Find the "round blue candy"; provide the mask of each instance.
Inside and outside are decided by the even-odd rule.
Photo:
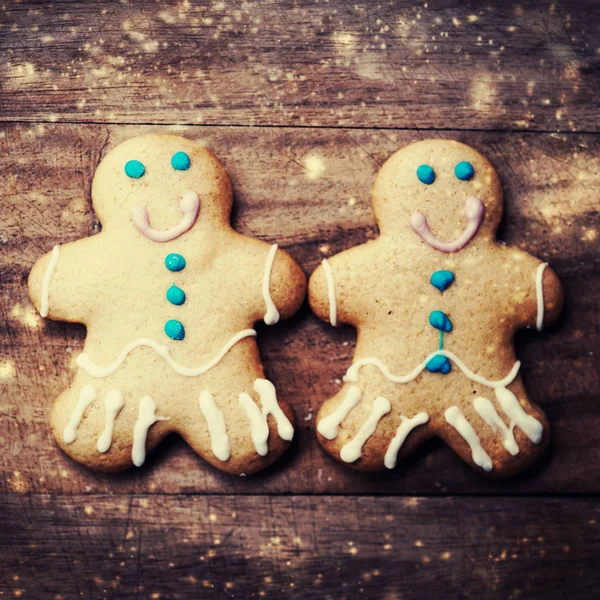
[[[176,320],[170,320],[165,323],[164,330],[168,337],[174,340],[183,340],[185,336],[185,330],[183,325],[180,321]]]
[[[419,180],[423,183],[428,185],[432,184],[435,180],[435,173],[432,167],[426,164],[424,164],[419,166],[416,172]]]
[[[444,312],[437,310],[435,310],[430,313],[429,319],[429,323],[435,328],[442,331],[447,332],[452,332],[452,324],[450,320]]]
[[[172,253],[167,255],[165,259],[165,265],[167,269],[173,272],[177,272],[182,270],[186,267],[186,262],[183,256],[176,253]]]
[[[465,161],[460,161],[462,162],[457,163],[455,167],[455,174],[458,179],[465,181],[469,180],[473,177],[474,173],[474,169],[473,165],[469,162]]]
[[[174,154],[171,159],[171,164],[174,169],[179,170],[185,170],[189,169],[190,165],[190,159],[188,155],[184,152],[181,151]]]
[[[127,176],[131,178],[137,179],[142,177],[145,173],[145,169],[144,164],[137,160],[129,160],[125,165],[124,169]]]
[[[166,291],[166,297],[169,302],[173,304],[178,306],[183,304],[186,299],[186,295],[183,289],[179,288],[174,284]]]
[[[430,278],[430,283],[441,292],[443,292],[453,283],[455,278],[454,274],[450,271],[446,270],[438,270],[433,273]]]

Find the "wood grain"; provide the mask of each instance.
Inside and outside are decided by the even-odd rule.
[[[598,131],[599,85],[598,28],[600,5],[593,0],[482,3],[445,0],[433,2],[300,2],[280,1],[191,3],[176,1],[100,2],[8,2],[2,8],[0,44],[0,119],[7,121],[52,121],[324,126],[411,128],[526,129],[556,131]]]
[[[596,598],[600,577],[596,562],[600,536],[597,501],[590,499],[557,500],[530,498],[453,498],[335,497],[153,496],[143,495],[124,497],[104,496],[55,498],[39,495],[5,497],[0,504],[4,576],[0,578],[0,593],[8,597],[55,598],[240,598],[244,597],[353,599],[358,598],[576,598],[580,600]]]
[[[1,403],[0,462],[4,476],[0,487],[4,492],[69,494],[153,492],[160,493],[357,493],[446,494],[599,493],[600,477],[597,467],[600,457],[600,385],[597,366],[600,322],[597,300],[600,292],[598,191],[600,183],[600,140],[596,135],[474,132],[428,132],[427,136],[444,136],[463,140],[484,152],[498,169],[506,189],[506,215],[502,238],[550,262],[566,285],[567,309],[559,325],[539,336],[528,332],[518,337],[518,351],[531,397],[547,411],[553,431],[553,448],[544,462],[522,478],[493,483],[472,472],[441,444],[431,443],[402,469],[375,477],[354,473],[325,456],[316,442],[313,418],[322,401],[334,392],[351,359],[355,333],[349,328],[333,329],[317,321],[305,307],[297,318],[274,328],[259,327],[261,350],[269,377],[294,408],[300,425],[293,449],[275,468],[254,478],[230,478],[205,465],[181,440],[167,440],[142,469],[118,477],[91,473],[66,458],[53,443],[48,423],[51,401],[68,385],[72,364],[84,341],[83,327],[42,321],[30,305],[24,283],[34,259],[54,245],[88,235],[99,229],[90,205],[90,183],[101,154],[123,139],[148,131],[176,131],[210,145],[231,173],[236,195],[235,226],[239,231],[284,246],[309,274],[321,259],[377,235],[368,194],[378,167],[394,150],[423,135],[415,132],[375,130],[132,126],[33,124],[4,126],[0,134],[0,218],[2,226],[2,296],[0,301]]]

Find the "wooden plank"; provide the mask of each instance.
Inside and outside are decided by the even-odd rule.
[[[205,127],[170,128],[166,127],[36,124],[5,126],[0,134],[0,221],[2,225],[2,295],[0,299],[1,376],[0,381],[0,462],[4,476],[0,489],[10,492],[129,493],[133,491],[231,493],[400,493],[404,494],[473,493],[597,493],[600,489],[600,410],[600,384],[597,367],[600,321],[596,303],[600,292],[598,190],[600,183],[600,137],[593,135],[559,135],[435,132],[430,135],[458,138],[483,150],[497,167],[506,188],[505,240],[551,262],[566,286],[567,309],[560,325],[540,335],[526,333],[518,337],[518,351],[531,397],[548,412],[554,442],[546,460],[527,475],[507,482],[491,482],[472,472],[441,444],[432,443],[397,472],[371,476],[355,473],[331,460],[321,451],[314,434],[314,417],[322,401],[334,393],[351,359],[355,333],[349,328],[333,329],[316,320],[305,307],[297,318],[273,328],[259,327],[260,347],[269,377],[294,408],[300,428],[292,451],[272,470],[256,477],[239,479],[225,476],[205,464],[179,440],[166,441],[143,469],[116,477],[91,473],[66,458],[54,444],[48,423],[51,401],[68,385],[74,358],[83,346],[83,327],[40,320],[30,304],[24,283],[33,261],[53,245],[86,236],[98,228],[90,206],[90,183],[102,151],[124,139],[146,131],[176,131],[205,142],[221,157],[232,176],[236,195],[235,227],[241,232],[282,244],[309,274],[322,258],[377,235],[368,196],[377,168],[391,152],[419,136],[411,132]]]
[[[0,579],[0,594],[36,598],[114,598],[238,597],[401,598],[575,598],[579,600],[596,598],[600,575],[596,563],[600,534],[596,499],[492,498],[295,497],[177,496],[87,496],[61,497],[30,495],[23,498],[7,496],[0,501],[3,538],[0,559],[4,574]]]
[[[600,5],[592,0],[566,0],[562,2],[491,3],[443,1],[430,2],[394,1],[357,3],[353,0],[306,3],[279,1],[191,3],[177,0],[128,2],[101,1],[46,4],[42,2],[7,3],[3,8],[0,42],[0,72],[4,83],[0,95],[0,119],[7,121],[52,121],[379,127],[396,128],[452,128],[598,131],[599,83],[598,25]]]

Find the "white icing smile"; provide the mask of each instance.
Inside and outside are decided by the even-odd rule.
[[[147,238],[153,241],[162,243],[170,241],[177,238],[190,229],[194,224],[198,216],[200,207],[200,201],[198,195],[194,192],[187,192],[183,197],[180,203],[180,207],[183,214],[181,221],[177,225],[165,230],[158,230],[153,228],[150,223],[148,213],[146,208],[139,204],[134,204],[131,209],[131,217],[134,225],[138,231]]]
[[[441,241],[431,233],[426,217],[420,212],[416,212],[411,215],[409,220],[411,227],[420,238],[433,249],[448,253],[456,252],[462,249],[469,243],[476,233],[482,221],[484,209],[482,202],[477,197],[470,197],[466,199],[464,213],[467,220],[467,225],[462,233],[455,240],[448,242]]]

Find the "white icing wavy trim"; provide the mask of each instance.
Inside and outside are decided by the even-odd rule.
[[[387,448],[384,460],[385,467],[389,469],[395,468],[397,461],[397,455],[405,440],[413,429],[428,422],[430,416],[425,412],[421,412],[411,418],[401,417],[402,421],[398,428],[394,437]]]
[[[52,250],[50,260],[44,275],[41,292],[40,313],[41,317],[47,317],[49,310],[49,290],[52,277],[59,260],[59,246],[55,245]]]
[[[97,378],[107,377],[117,371],[131,352],[137,348],[145,346],[153,349],[167,362],[176,373],[188,377],[195,377],[203,374],[218,364],[231,348],[242,339],[249,337],[256,337],[256,331],[252,329],[247,329],[239,332],[232,337],[221,349],[212,360],[196,368],[182,366],[171,357],[168,347],[148,338],[140,338],[127,345],[117,359],[109,365],[104,367],[96,364],[84,353],[80,354],[77,359],[77,365],[84,370],[91,376]]]
[[[351,386],[347,391],[343,400],[339,406],[330,414],[326,417],[320,420],[317,426],[317,431],[324,437],[329,440],[335,439],[338,436],[339,426],[361,399],[361,390],[356,386]]]
[[[474,463],[489,473],[493,468],[493,461],[483,448],[479,437],[474,429],[457,406],[452,406],[445,411],[445,419],[461,436],[468,444],[471,450],[472,458]]]
[[[519,454],[519,448],[514,437],[513,430],[507,426],[497,412],[494,406],[487,398],[481,397],[476,397],[473,401],[474,408],[487,425],[496,433],[500,434],[504,448],[513,456]]]
[[[265,266],[262,285],[262,291],[263,297],[266,307],[266,311],[263,319],[266,325],[271,325],[275,324],[280,320],[280,315],[270,295],[270,280],[273,263],[278,248],[278,244],[273,244],[270,249]]]
[[[211,449],[214,455],[221,461],[227,461],[230,457],[230,441],[226,431],[225,423],[222,411],[216,405],[213,397],[208,391],[203,390],[200,395],[199,400],[199,406],[203,415],[207,422],[208,430],[211,441]]]
[[[332,272],[331,267],[327,259],[323,259],[322,263],[324,272],[326,278],[329,306],[329,318],[331,326],[337,326],[337,303],[335,289],[335,285]]]
[[[367,419],[363,424],[353,439],[342,447],[340,454],[340,458],[346,463],[350,463],[354,462],[360,458],[364,444],[374,433],[381,418],[391,411],[390,401],[383,397],[377,397],[374,402],[371,413]]]
[[[520,367],[520,361],[516,361],[507,376],[500,380],[495,381],[487,379],[475,373],[468,368],[462,360],[457,357],[454,353],[446,350],[437,350],[432,353],[410,373],[406,375],[394,375],[381,360],[375,357],[368,357],[361,359],[352,365],[347,371],[343,379],[348,382],[358,382],[358,372],[363,366],[370,365],[377,367],[387,379],[395,383],[407,383],[413,381],[425,369],[428,362],[436,355],[441,355],[453,361],[465,375],[474,381],[490,388],[494,389],[508,386],[516,377]]]
[[[548,265],[548,263],[541,263],[536,272],[536,288],[537,308],[537,312],[536,327],[537,331],[541,332],[543,328],[544,310],[543,280],[543,274],[545,269]]]

